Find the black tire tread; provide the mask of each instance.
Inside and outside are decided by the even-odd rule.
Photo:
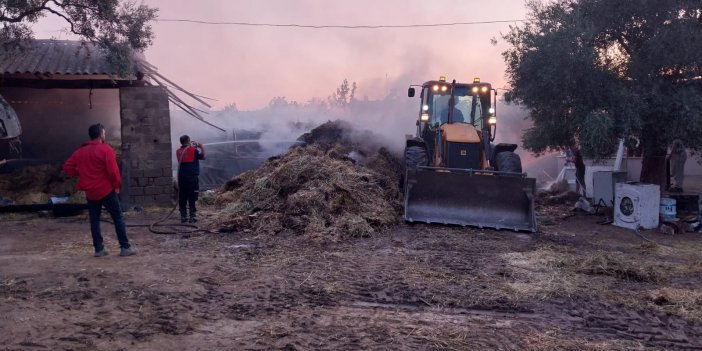
[[[507,172],[522,173],[522,167],[521,160],[518,154],[514,152],[508,151],[504,151],[495,155],[495,163],[497,171]]]
[[[420,166],[426,166],[428,163],[428,158],[427,153],[424,147],[418,146],[410,146],[405,148],[405,165],[406,169],[414,169]]]

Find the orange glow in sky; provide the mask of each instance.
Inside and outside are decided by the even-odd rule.
[[[159,68],[159,72],[189,91],[219,100],[213,104],[216,109],[234,102],[241,109],[255,109],[265,106],[273,97],[283,96],[290,100],[305,102],[314,97],[327,98],[345,78],[358,84],[357,98],[379,99],[394,92],[403,97],[407,86],[446,75],[448,80],[471,81],[476,76],[498,88],[504,86],[504,62],[501,56],[506,44],[500,40],[495,47],[489,42],[508,30],[509,23],[470,25],[432,28],[362,29],[310,29],[251,27],[164,22],[156,22],[152,24],[155,35],[154,44],[145,53],[148,61]],[[286,23],[321,25],[396,25],[524,19],[525,11],[523,0],[478,1],[474,0],[367,0],[345,1],[315,0],[200,0],[146,0],[147,5],[158,8],[160,19],[188,19],[208,21]],[[54,16],[48,16],[34,26],[36,38],[75,39],[59,29],[67,27]]]

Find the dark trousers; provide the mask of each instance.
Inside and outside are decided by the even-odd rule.
[[[197,176],[192,177],[182,177],[178,179],[179,195],[179,207],[181,218],[187,218],[187,210],[189,207],[190,217],[193,218],[196,216],[196,202],[198,198],[199,190],[199,181]]]
[[[109,213],[114,223],[117,237],[121,248],[125,249],[131,247],[127,237],[125,224],[117,193],[113,191],[101,200],[87,200],[93,244],[96,252],[100,251],[104,249],[103,240],[101,233],[100,223],[100,219],[102,208],[103,206]]]

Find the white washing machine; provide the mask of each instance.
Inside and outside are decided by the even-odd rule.
[[[647,229],[653,229],[658,227],[659,223],[660,189],[659,185],[639,183],[616,183],[615,188],[614,225],[631,229],[636,229],[640,227]]]

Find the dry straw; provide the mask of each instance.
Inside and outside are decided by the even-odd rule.
[[[218,193],[214,202],[223,208],[214,215],[214,225],[222,231],[254,231],[260,234],[275,234],[286,232],[304,235],[313,239],[337,241],[347,237],[358,237],[371,236],[386,227],[396,223],[401,209],[399,187],[400,165],[398,159],[383,148],[375,148],[362,141],[354,141],[347,124],[338,121],[326,123],[300,138],[307,144],[295,147],[282,156],[270,159],[257,169],[242,174],[229,181]]]

